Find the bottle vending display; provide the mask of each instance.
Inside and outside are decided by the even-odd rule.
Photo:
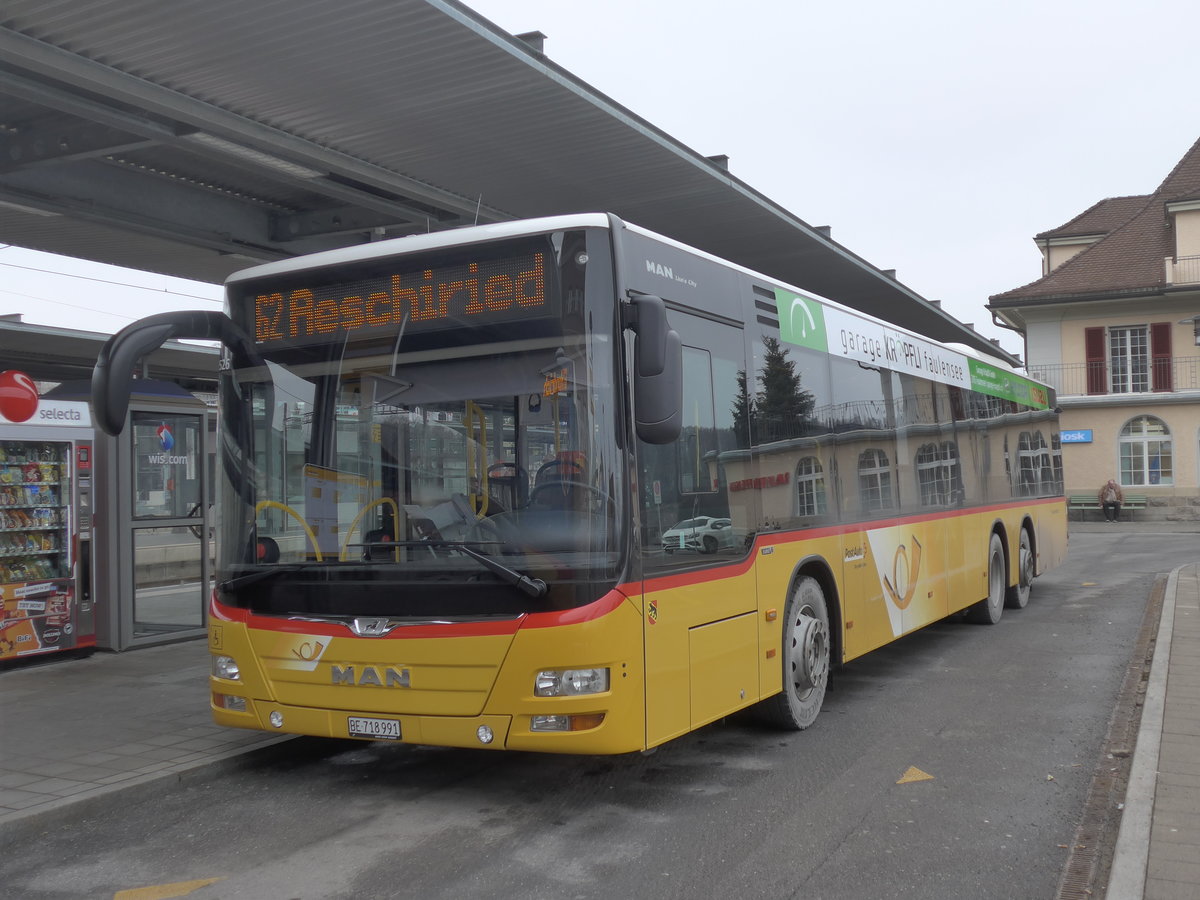
[[[0,596],[4,600],[0,617],[0,660],[31,654],[69,649],[77,645],[73,618],[74,580],[70,524],[71,442],[60,442],[0,440]]]

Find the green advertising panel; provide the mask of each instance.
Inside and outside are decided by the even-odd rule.
[[[1045,388],[1021,376],[989,365],[980,361],[968,358],[968,364],[972,390],[1035,408],[1044,409],[1048,407],[1049,396]]]
[[[785,342],[877,366],[882,364],[894,371],[916,375],[1014,402],[1029,408],[1046,409],[1050,403],[1047,388],[1007,369],[965,355],[939,344],[835,306],[827,307],[815,299],[776,288],[775,297],[780,320],[780,336]]]
[[[825,352],[829,349],[823,305],[812,299],[776,288],[775,295],[780,321],[781,338],[789,343]]]

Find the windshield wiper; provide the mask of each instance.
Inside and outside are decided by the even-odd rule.
[[[541,598],[547,593],[548,587],[545,581],[539,578],[532,578],[500,563],[488,556],[477,551],[465,541],[451,541],[433,538],[420,540],[371,542],[360,546],[371,548],[393,548],[403,546],[443,548],[460,552],[478,562],[505,582],[518,588],[530,596],[536,598]]]
[[[464,542],[437,540],[422,542],[458,551],[477,561],[490,571],[499,576],[501,580],[518,588],[533,598],[541,598],[548,592],[547,582],[539,578],[532,578],[502,564],[491,558],[475,550]]]
[[[532,578],[498,562],[490,557],[475,550],[467,542],[436,539],[424,539],[409,541],[391,541],[373,542],[363,545],[372,548],[394,548],[400,546],[443,548],[459,552],[475,560],[497,576],[504,582],[514,586],[534,598],[541,598],[547,593],[548,587],[545,581],[539,578]]]
[[[539,578],[532,578],[506,566],[475,550],[464,542],[440,540],[373,542],[363,546],[393,548],[400,546],[419,546],[440,547],[460,552],[478,562],[505,582],[518,588],[533,598],[541,598],[547,593],[548,587],[545,581]],[[257,570],[219,583],[218,588],[224,591],[233,591],[249,585],[287,573],[292,573],[312,567],[323,567],[329,564],[321,562],[308,562]]]

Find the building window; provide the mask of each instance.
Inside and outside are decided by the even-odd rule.
[[[952,506],[962,494],[962,485],[957,448],[953,442],[944,442],[939,445],[935,443],[922,445],[918,451],[915,462],[921,503],[924,506]]]
[[[858,467],[861,500],[864,511],[887,509],[893,507],[892,496],[890,463],[886,453],[880,449],[869,449],[860,454]]]
[[[1147,326],[1111,327],[1108,332],[1109,376],[1109,389],[1111,393],[1144,392],[1150,390],[1149,330]]]
[[[1168,392],[1173,390],[1173,365],[1170,322],[1158,322],[1147,325],[1115,326],[1108,328],[1097,326],[1084,329],[1086,363],[1087,393],[1093,395],[1111,393]]]
[[[1129,421],[1122,429],[1119,436],[1120,458],[1120,483],[1126,486],[1157,485],[1173,485],[1173,464],[1172,449],[1169,429],[1163,421],[1153,416],[1139,416]]]
[[[825,515],[826,510],[825,480],[822,467],[817,457],[805,457],[800,460],[797,467],[796,478],[798,497],[798,517]]]

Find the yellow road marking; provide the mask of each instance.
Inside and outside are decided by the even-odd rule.
[[[903,784],[928,780],[934,780],[935,777],[915,767],[910,766],[896,784]]]
[[[119,891],[114,894],[113,900],[168,900],[172,898],[183,897],[201,888],[219,881],[224,877],[218,877],[151,886]]]

